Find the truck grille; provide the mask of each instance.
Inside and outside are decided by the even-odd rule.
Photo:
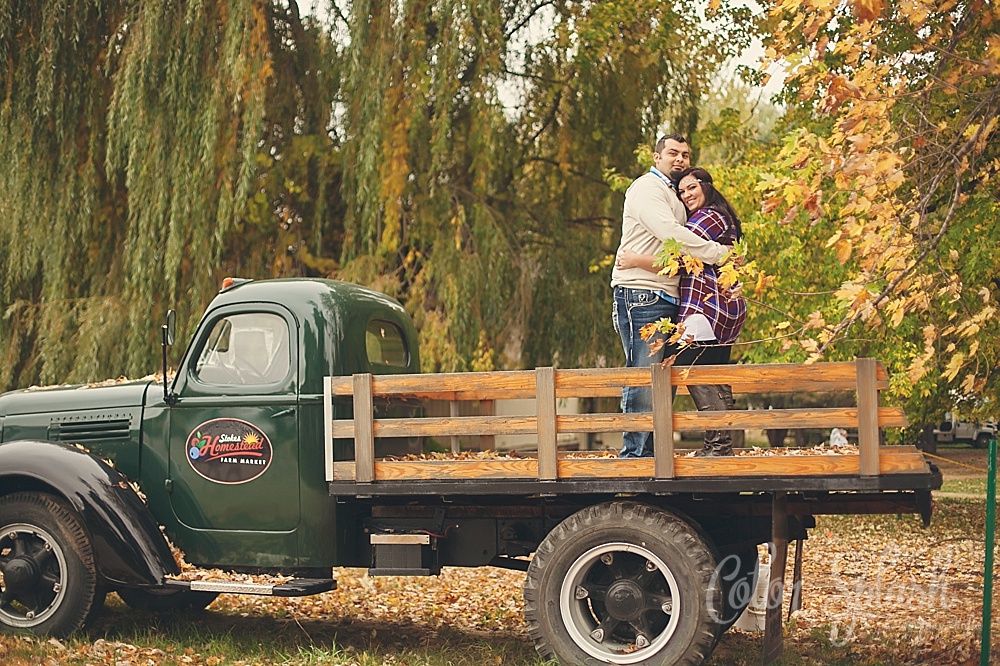
[[[128,439],[130,432],[131,418],[126,416],[114,418],[100,418],[88,420],[70,420],[52,423],[49,428],[49,440],[72,442],[84,442],[97,440],[120,439]]]

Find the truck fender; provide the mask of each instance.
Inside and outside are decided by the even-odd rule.
[[[0,495],[21,491],[46,491],[62,497],[70,503],[82,518],[91,538],[98,570],[101,576],[113,586],[143,587],[160,586],[165,576],[179,573],[179,569],[152,513],[129,483],[126,477],[103,461],[82,449],[51,441],[19,440],[0,444]]]

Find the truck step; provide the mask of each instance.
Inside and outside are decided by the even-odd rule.
[[[166,580],[165,585],[169,588],[197,591],[266,596],[287,597],[308,596],[337,589],[337,580],[329,579],[309,579],[303,578],[290,580],[284,583],[275,585],[222,581],[198,581]]]

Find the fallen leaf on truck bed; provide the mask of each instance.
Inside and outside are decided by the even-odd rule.
[[[537,457],[535,453],[521,454],[515,451],[503,451],[487,450],[485,451],[462,451],[458,453],[430,452],[400,456],[386,456],[381,460],[392,461],[449,461],[514,460]],[[821,444],[816,446],[805,448],[784,447],[778,448],[767,448],[753,447],[734,450],[735,455],[741,457],[808,456],[856,455],[860,452],[856,445],[831,446],[827,444]],[[613,450],[604,450],[600,451],[570,451],[559,455],[568,459],[604,459],[617,458],[617,452]],[[693,457],[696,451],[689,451],[685,457]]]

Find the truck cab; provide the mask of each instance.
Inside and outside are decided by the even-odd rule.
[[[990,440],[996,437],[998,424],[994,421],[968,421],[958,418],[954,412],[946,412],[943,419],[938,428],[932,430],[936,443],[944,443],[963,442],[971,444],[974,448],[986,448]]]
[[[191,564],[249,572],[274,572],[330,579],[330,568],[349,557],[353,542],[338,524],[351,518],[340,514],[324,478],[324,377],[332,375],[404,373],[419,371],[415,327],[395,300],[363,287],[324,279],[239,281],[223,289],[206,310],[172,378],[28,389],[0,395],[0,500],[21,511],[28,496],[41,493],[83,520],[80,528],[90,535],[96,590],[155,587],[177,569],[157,526],[161,526]],[[0,622],[59,635],[76,623],[35,621],[57,603],[0,601]],[[17,579],[16,572],[45,568],[31,558],[14,556],[16,541],[58,549],[60,528],[52,527],[40,538],[30,529],[0,549],[0,581]],[[352,404],[341,399],[332,405],[334,415],[350,417]],[[28,584],[8,585],[2,588],[5,598]],[[130,483],[137,485],[146,502],[137,501]],[[348,441],[337,455],[353,455]]]

